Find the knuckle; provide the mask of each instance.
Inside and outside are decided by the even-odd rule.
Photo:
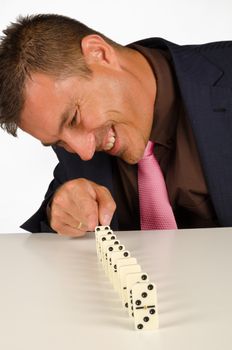
[[[81,184],[85,185],[89,183],[89,181],[87,179],[83,178],[79,178],[75,181],[79,184]]]
[[[62,205],[64,201],[64,197],[63,197],[62,193],[58,192],[54,195],[52,202],[52,204],[51,209],[55,204],[55,206],[58,205],[58,206]]]
[[[61,232],[62,230],[62,225],[57,221],[53,219],[51,219],[50,224],[50,225],[53,230],[57,232]]]
[[[116,204],[113,200],[111,201],[107,201],[105,204],[105,209],[110,211],[113,212],[116,210]]]
[[[51,205],[50,212],[50,221],[52,220],[54,223],[59,222],[62,214],[62,210],[59,205],[58,207],[55,202],[54,204]]]
[[[104,196],[107,201],[107,203],[111,203],[112,205],[112,208],[114,204],[115,206],[115,203],[110,191],[109,190],[109,189],[103,186],[101,186],[101,191],[103,196]]]
[[[68,181],[63,185],[65,190],[66,191],[73,191],[73,189],[77,186],[78,180],[76,179]]]
[[[50,224],[51,228],[57,232],[60,232],[62,229],[64,225],[62,223],[59,211],[57,210],[52,210],[51,213],[50,220]]]
[[[112,196],[111,195],[109,190],[107,190],[109,189],[104,186],[100,185],[99,186],[100,189],[104,194]]]

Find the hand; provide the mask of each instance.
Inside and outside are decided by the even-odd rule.
[[[50,220],[50,225],[57,233],[73,237],[83,236],[88,231],[93,231],[97,225],[109,225],[116,207],[116,205],[108,189],[84,178],[72,180],[62,185],[55,193],[52,199],[49,222]]]

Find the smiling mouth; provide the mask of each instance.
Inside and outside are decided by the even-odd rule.
[[[108,151],[112,150],[115,144],[116,136],[115,132],[113,128],[111,128],[108,133],[107,138],[104,144],[103,149],[104,151]]]

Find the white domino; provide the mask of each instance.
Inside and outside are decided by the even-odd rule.
[[[133,301],[132,305],[133,307],[134,325],[136,330],[154,330],[158,328],[158,320],[157,301],[156,288],[154,284],[150,282],[143,282],[137,283],[132,287],[132,297]]]
[[[114,244],[108,247],[105,256],[105,260],[104,265],[105,271],[108,277],[109,278],[110,278],[110,274],[109,267],[111,263],[111,257],[112,253],[116,252],[120,252],[125,251],[125,246],[121,244],[115,244],[116,242],[120,242],[117,240],[113,242],[115,243]]]
[[[114,266],[114,272],[116,272],[113,276],[113,285],[115,289],[118,293],[120,296],[120,286],[119,271],[122,266],[134,265],[137,264],[137,259],[133,257],[126,257],[128,258],[119,259],[117,260],[115,265]]]
[[[98,249],[97,244],[98,246],[98,240],[101,235],[107,234],[107,232],[111,232],[113,235],[113,231],[110,228],[110,226],[96,226],[95,231],[96,248],[97,249]]]
[[[131,273],[126,276],[127,294],[127,298],[128,304],[125,306],[128,307],[128,313],[131,318],[133,314],[132,306],[133,308],[132,292],[132,288],[136,283],[145,282],[149,282],[149,276],[144,272],[140,272],[136,273]]]
[[[100,262],[101,262],[106,274],[116,290],[119,294],[123,305],[128,311],[129,315],[134,321],[134,326],[136,330],[154,330],[158,328],[158,322],[157,299],[155,284],[149,281],[149,277],[146,273],[141,271],[141,266],[137,262],[136,258],[131,257],[130,253],[120,242],[109,226],[97,226],[95,229],[95,234],[97,255]]]
[[[98,238],[98,253],[99,261],[102,262],[102,247],[104,246],[104,242],[107,241],[111,241],[116,240],[116,235],[113,234],[113,231],[107,231],[107,233],[105,234],[100,234]]]
[[[127,285],[127,277],[129,274],[141,272],[141,266],[138,264],[134,264],[136,265],[131,265],[121,266],[118,271],[119,282],[119,286],[122,303],[125,308],[126,308],[128,304]]]
[[[113,284],[114,276],[115,273],[117,273],[117,267],[116,263],[118,259],[121,259],[130,257],[130,252],[126,250],[122,250],[120,251],[116,251],[112,252],[108,260],[108,272],[109,278],[112,284]]]
[[[106,240],[102,242],[101,249],[101,258],[104,270],[107,263],[108,254],[107,256],[108,247],[110,247],[116,245],[116,246],[120,245],[120,241],[115,239],[113,240]]]
[[[110,226],[97,226],[95,229],[95,235],[96,243],[98,242],[98,238],[101,233],[106,233],[107,231],[111,231],[113,234],[113,232],[110,228]]]

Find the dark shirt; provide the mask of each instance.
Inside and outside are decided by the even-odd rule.
[[[185,109],[182,102],[177,82],[169,53],[166,51],[147,48],[133,44],[129,48],[137,50],[145,56],[149,63],[153,71],[157,81],[157,93],[154,111],[153,127],[151,132],[150,139],[155,142],[154,153],[159,163],[164,176],[171,205],[172,205],[178,228],[209,227],[219,226],[213,206],[209,195],[193,133],[189,124]],[[117,206],[117,213],[119,224],[119,230],[131,230],[140,229],[139,206],[139,201],[137,181],[137,165],[131,165],[118,158],[115,158],[113,175],[115,198]]]

